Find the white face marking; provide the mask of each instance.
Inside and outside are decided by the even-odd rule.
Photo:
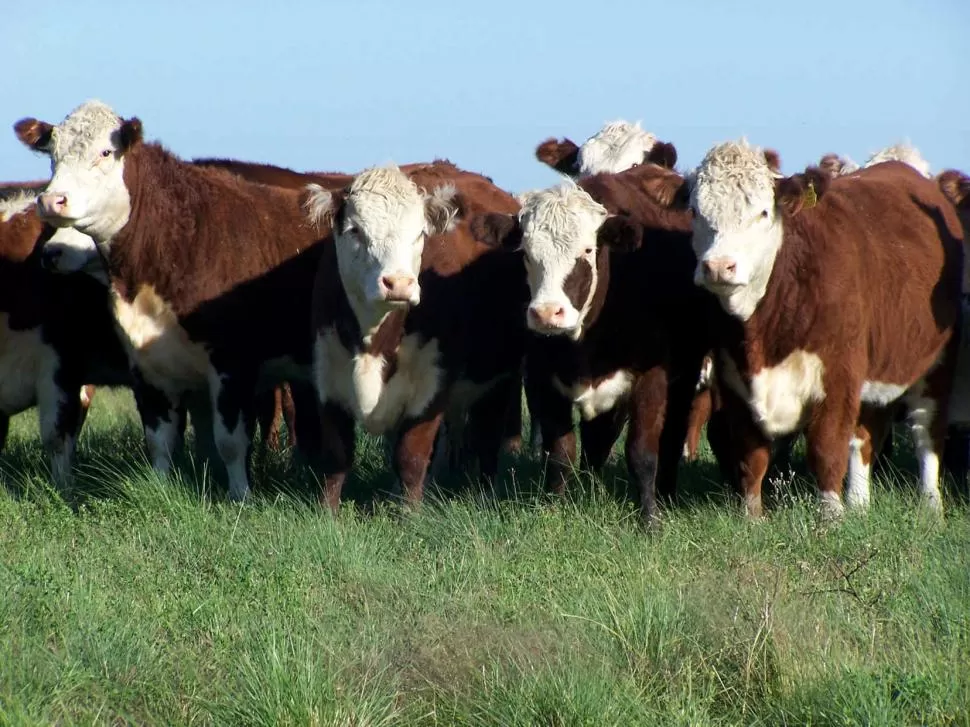
[[[5,190],[0,191],[4,196],[0,201],[0,223],[7,222],[12,218],[30,211],[35,206],[35,202],[38,195],[42,190],[34,187],[27,187],[13,191]]]
[[[656,145],[656,136],[640,128],[639,122],[631,123],[622,120],[607,124],[580,147],[578,152],[579,176],[584,177],[599,173],[618,173],[642,163],[646,154]]]
[[[717,295],[726,311],[743,320],[750,318],[766,291],[774,262],[783,240],[782,220],[776,212],[774,189],[775,174],[769,167],[761,151],[743,142],[721,144],[710,150],[694,174],[691,189],[691,202],[694,212],[692,244],[698,261],[694,282],[707,288]]]
[[[612,410],[616,405],[628,396],[631,390],[634,376],[629,372],[622,370],[601,381],[594,387],[587,381],[580,381],[566,387],[558,378],[553,377],[553,385],[561,394],[570,399],[579,410],[581,417],[585,420],[589,420],[599,415]]]
[[[426,195],[396,166],[370,168],[355,178],[344,201],[343,213],[334,228],[338,267],[343,285],[359,323],[365,330],[373,327],[393,307],[419,305],[421,291],[418,283],[425,240],[427,236],[443,233],[452,227],[456,209],[451,201],[455,193],[454,186],[441,187]],[[319,218],[332,205],[332,196],[320,189],[312,189],[308,204],[311,216]]]
[[[59,196],[67,199],[56,217],[51,217],[50,222],[63,226],[73,226],[100,241],[109,239],[122,229],[127,222],[131,211],[131,199],[123,178],[124,160],[121,153],[119,135],[122,124],[121,119],[107,106],[97,101],[88,101],[77,108],[60,124],[54,127],[49,151],[52,165],[52,177],[44,196]]]
[[[219,397],[222,386],[222,380],[216,369],[210,368],[208,377],[213,416],[213,433],[216,447],[227,470],[229,490],[229,499],[234,502],[242,502],[248,497],[250,489],[248,481],[247,463],[249,439],[247,435],[243,417],[241,411],[233,428],[229,429],[223,419],[218,406]]]
[[[109,281],[97,244],[91,237],[71,227],[57,229],[49,240],[44,244],[43,251],[50,263],[50,269],[58,273],[84,272],[107,286]],[[108,242],[101,246],[106,255],[108,250]]]
[[[334,330],[327,330],[317,336],[314,349],[314,375],[318,396],[321,402],[332,401],[341,405],[372,434],[381,434],[397,425],[404,416],[417,416],[424,412],[440,389],[442,373],[438,365],[439,348],[436,340],[421,344],[417,333],[403,337],[397,352],[397,368],[393,376],[384,382],[384,357],[363,353],[353,355],[341,344]]]
[[[863,461],[862,450],[863,440],[853,435],[849,444],[849,457],[845,497],[849,507],[859,509],[867,509],[870,502],[871,461],[868,465]]]
[[[906,395],[905,400],[908,412],[907,417],[911,430],[917,457],[920,463],[920,473],[921,493],[925,504],[933,510],[942,511],[942,498],[939,486],[939,457],[935,450],[930,432],[936,415],[936,402],[924,396],[925,383],[921,381],[914,385]]]
[[[530,313],[527,319],[530,328],[543,333],[565,334],[578,339],[582,331],[582,322],[592,303],[597,283],[597,232],[607,217],[607,210],[576,184],[568,183],[547,190],[528,193],[520,197],[521,207],[519,217],[522,233],[522,246],[531,296]],[[591,281],[588,293],[578,308],[570,301],[565,289],[566,279],[578,264],[588,265],[591,271]]]
[[[825,397],[823,382],[824,365],[817,354],[799,350],[791,353],[776,366],[763,368],[751,378],[750,388],[743,382],[733,361],[727,357],[724,362],[725,380],[729,387],[747,400],[755,421],[767,436],[774,437],[790,433],[800,427],[808,406],[822,401]]]
[[[929,163],[924,159],[918,149],[907,143],[898,143],[885,148],[871,155],[863,167],[867,168],[888,161],[898,161],[908,164],[926,178],[932,177]]]
[[[166,393],[171,400],[177,400],[185,391],[202,389],[206,384],[210,357],[202,344],[191,341],[169,304],[158,296],[151,286],[143,286],[129,304],[112,289],[113,309],[115,321],[132,362],[143,375],[147,383]]]

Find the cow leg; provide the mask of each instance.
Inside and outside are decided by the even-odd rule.
[[[8,414],[0,412],[0,452],[4,449],[7,438],[8,438],[10,417]]]
[[[933,511],[942,511],[942,498],[939,486],[940,463],[943,453],[946,431],[946,414],[945,399],[941,401],[930,396],[915,393],[907,395],[908,417],[920,470],[920,484],[923,503]]]
[[[693,399],[688,419],[688,429],[683,451],[684,457],[689,463],[697,459],[703,427],[711,417],[712,409],[712,391],[708,388],[696,393]]]
[[[530,427],[528,448],[531,455],[536,457],[541,456],[543,449],[543,443],[540,422],[541,417],[538,408],[539,404],[535,397],[527,379],[528,372],[523,377],[523,385],[529,418]]]
[[[625,423],[627,411],[623,405],[619,404],[612,409],[588,420],[581,420],[579,426],[582,469],[591,473],[598,473],[602,470],[609,458]]]
[[[95,393],[95,386],[91,385],[83,385],[80,391],[80,411],[78,425],[78,430],[74,435],[79,438],[80,431],[83,427],[87,417],[89,409]]]
[[[826,518],[840,518],[844,512],[842,497],[842,485],[848,469],[850,447],[860,416],[860,404],[858,396],[833,390],[826,393],[826,399],[819,403],[806,431],[807,458],[809,466],[817,478],[822,515]],[[862,386],[848,381],[849,392],[860,392]]]
[[[859,421],[854,436],[850,439],[845,498],[846,504],[851,508],[864,510],[869,508],[872,469],[875,456],[886,438],[887,431],[891,426],[891,412],[884,409],[878,409],[868,406],[863,406],[860,411]]]
[[[470,423],[475,439],[475,449],[481,476],[493,484],[497,475],[500,455],[503,452],[513,453],[518,450],[511,448],[518,436],[519,450],[521,446],[521,400],[522,382],[520,376],[514,376],[497,383],[480,399],[474,404],[470,418]]]
[[[545,486],[555,494],[562,496],[565,492],[567,479],[575,469],[577,455],[576,436],[573,425],[572,412],[573,405],[571,401],[560,394],[552,385],[551,374],[543,376],[534,373],[526,378],[527,399],[531,402],[529,407],[537,418],[543,444],[547,457],[544,478]]]
[[[782,473],[790,472],[793,468],[793,450],[799,434],[797,431],[793,433],[781,436],[774,440],[773,448],[772,464],[774,471]]]
[[[645,525],[653,524],[660,519],[657,501],[657,476],[660,458],[660,451],[667,401],[667,376],[663,369],[657,367],[639,376],[634,384],[630,404],[630,421],[626,444],[626,460],[631,479],[636,486],[639,494],[640,515]],[[682,454],[679,448],[676,453]]]
[[[960,427],[950,425],[944,449],[943,468],[952,477],[959,493],[963,492],[970,467],[970,432]]]
[[[308,381],[293,381],[288,384],[291,407],[287,410],[286,401],[284,397],[284,414],[288,429],[289,443],[311,467],[319,467],[321,432],[320,414],[315,387]]]
[[[689,378],[679,372],[700,370],[700,360],[695,367],[676,368],[678,375],[668,376],[668,385],[664,404],[663,425],[661,434],[656,489],[662,498],[671,500],[676,496],[677,476],[687,435],[692,404],[696,393],[695,376]]]
[[[356,445],[354,418],[342,408],[331,402],[325,402],[319,406],[319,417],[321,438],[320,464],[323,474],[323,487],[320,497],[320,504],[328,507],[334,514],[339,510],[342,488],[348,473],[353,465]],[[306,441],[305,434],[302,439]]]
[[[134,383],[132,389],[145,434],[149,457],[153,470],[165,476],[170,472],[180,436],[180,425],[178,407],[161,391],[146,383],[136,368],[133,372]]]
[[[213,434],[216,448],[227,471],[230,501],[243,502],[250,493],[248,466],[250,450],[252,446],[252,432],[247,421],[247,402],[251,403],[254,398],[256,377],[237,374],[228,375],[210,367],[209,383],[213,417]]]
[[[72,468],[81,412],[81,401],[78,393],[82,385],[65,376],[63,369],[58,368],[49,376],[43,376],[38,387],[38,414],[42,444],[50,459],[52,480],[57,488],[63,492],[68,490],[72,483]]]
[[[736,493],[741,494],[741,478],[737,451],[733,449],[734,445],[730,429],[729,416],[725,409],[720,395],[711,388],[712,398],[712,411],[708,421],[706,433],[709,445],[718,465],[722,481],[732,488]]]
[[[256,397],[255,412],[263,446],[270,451],[277,453],[280,449],[280,431],[283,420],[283,394],[281,386],[275,386],[272,390],[259,392]]]
[[[443,418],[443,412],[439,410],[432,410],[420,418],[407,421],[403,426],[396,445],[395,458],[395,469],[402,486],[405,507],[413,508],[420,504],[423,498],[425,480],[436,436]]]

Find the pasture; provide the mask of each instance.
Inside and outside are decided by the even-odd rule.
[[[716,472],[708,454],[681,470],[682,504],[667,513],[658,533],[642,533],[633,505],[618,504],[611,484],[625,485],[626,471],[615,454],[602,483],[589,482],[558,502],[537,492],[538,465],[526,458],[511,462],[506,498],[482,498],[475,485],[427,499],[422,511],[402,519],[386,506],[365,514],[349,502],[334,519],[313,503],[309,481],[298,480],[283,458],[263,457],[254,468],[254,497],[242,507],[209,490],[207,475],[184,462],[173,481],[161,481],[144,461],[143,441],[129,393],[100,390],[79,443],[79,498],[72,509],[51,492],[33,411],[16,417],[3,459],[0,509],[0,724],[451,725],[733,725],[970,724],[970,510],[949,492],[943,521],[918,508],[915,482],[903,474],[876,481],[872,511],[827,528],[818,524],[813,487],[796,476],[778,480],[763,522],[745,521],[737,501],[710,480]],[[387,482],[381,445],[368,439],[348,494],[357,496]],[[909,444],[897,448],[906,472],[913,472]]]

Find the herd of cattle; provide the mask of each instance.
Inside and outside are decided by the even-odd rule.
[[[798,174],[782,176],[778,155],[742,141],[718,144],[687,174],[676,171],[677,150],[634,124],[613,122],[581,145],[550,139],[537,146],[536,157],[564,175],[561,185],[513,196],[483,177],[443,161],[371,168],[357,174],[310,173],[232,160],[183,160],[142,136],[142,123],[89,100],[56,125],[26,117],[14,125],[19,140],[52,160],[51,180],[0,186],[1,269],[0,422],[4,436],[9,417],[36,404],[55,483],[70,488],[75,443],[94,385],[132,387],[154,468],[168,472],[190,414],[201,451],[222,461],[232,500],[246,499],[255,424],[275,443],[281,421],[321,480],[321,502],[336,509],[355,457],[356,427],[389,437],[392,465],[407,504],[420,502],[433,458],[450,447],[465,458],[452,464],[495,477],[501,451],[521,447],[523,388],[550,489],[562,492],[578,463],[574,413],[578,413],[583,468],[602,468],[626,425],[626,461],[644,520],[658,517],[658,499],[674,495],[680,459],[695,457],[703,426],[725,479],[741,491],[749,515],[762,514],[761,489],[773,449],[802,431],[825,513],[838,516],[848,506],[867,506],[873,460],[883,450],[894,420],[904,415],[912,430],[924,503],[939,509],[941,467],[965,479],[968,449],[962,426],[970,424],[970,356],[964,358],[964,243],[970,241],[970,178],[951,169],[934,177],[913,147],[891,146],[860,167],[831,153]]]

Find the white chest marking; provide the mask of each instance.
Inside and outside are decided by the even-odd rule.
[[[388,380],[384,380],[385,358],[365,353],[353,355],[341,344],[335,332],[329,329],[317,337],[314,354],[314,376],[320,401],[333,401],[345,407],[370,432],[376,434],[385,432],[397,424],[403,416],[417,416],[425,410],[439,391],[441,371],[437,364],[439,352],[437,341],[432,340],[422,345],[416,333],[403,338],[397,352],[397,370]]]
[[[158,295],[151,286],[143,286],[129,304],[113,291],[113,308],[116,324],[120,330],[131,360],[138,368],[148,383],[173,396],[188,390],[198,389],[206,387],[209,364],[209,356],[203,345],[192,342],[180,324],[171,306]]]
[[[51,381],[58,362],[57,356],[53,348],[42,342],[39,328],[20,331],[11,331],[8,322],[9,314],[0,314],[0,411],[9,414],[16,414],[35,405],[38,394],[38,387]]]
[[[557,377],[553,377],[553,384],[558,391],[571,400],[578,409],[583,419],[588,420],[613,409],[620,401],[628,396],[632,387],[634,377],[630,372],[622,370],[601,381],[594,387],[586,380],[578,381],[567,387]]]
[[[802,421],[807,406],[822,401],[826,395],[823,386],[823,363],[816,354],[798,350],[791,353],[776,366],[763,368],[752,377],[749,388],[743,382],[733,361],[729,358],[725,359],[725,378],[728,385],[747,400],[756,421],[765,434],[772,437],[790,433],[798,428]]]

